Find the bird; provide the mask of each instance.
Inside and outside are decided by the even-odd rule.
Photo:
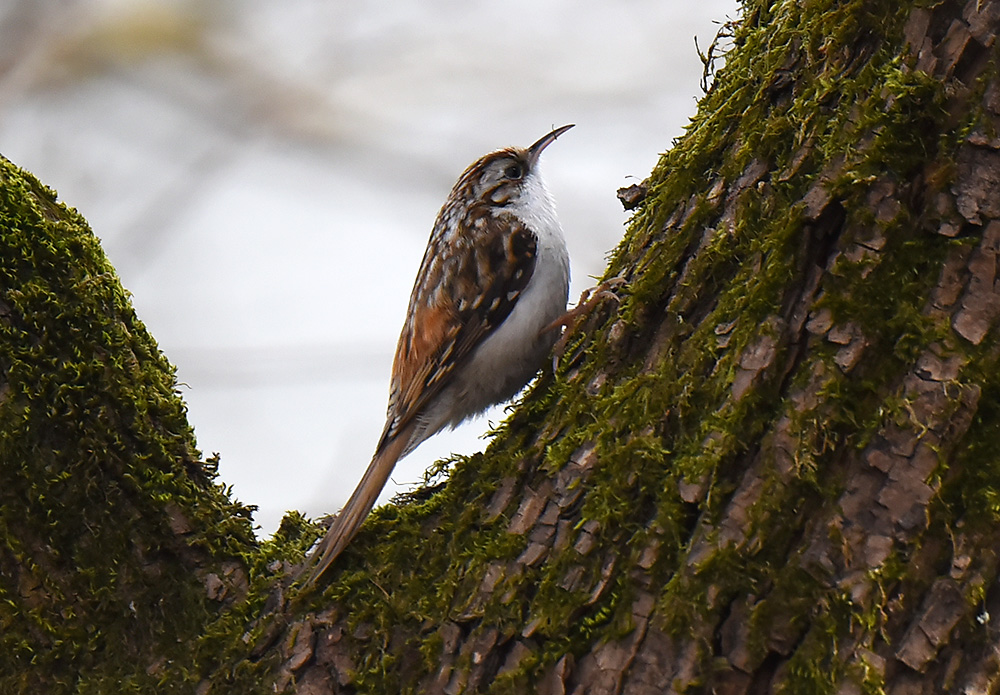
[[[553,198],[540,175],[539,164],[542,151],[574,125],[569,123],[548,133],[526,148],[510,147],[494,151],[473,162],[457,180],[437,216],[415,281],[393,361],[386,421],[372,459],[361,480],[310,557],[306,586],[315,585],[349,544],[373,506],[398,460],[445,427],[454,427],[491,406],[512,398],[537,372],[560,335],[560,317],[566,314],[570,274],[568,249]]]

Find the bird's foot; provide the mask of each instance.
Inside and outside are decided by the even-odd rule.
[[[584,290],[576,306],[545,327],[541,332],[543,334],[557,328],[566,328],[553,346],[553,371],[555,371],[558,362],[563,355],[569,339],[574,332],[581,318],[588,314],[604,300],[612,300],[619,303],[621,299],[615,291],[626,284],[625,278],[619,276],[605,281],[594,287]]]

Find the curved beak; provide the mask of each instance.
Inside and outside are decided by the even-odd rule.
[[[545,135],[533,144],[527,148],[528,164],[530,168],[534,168],[543,150],[561,135],[576,125],[574,124],[568,124],[556,129]]]

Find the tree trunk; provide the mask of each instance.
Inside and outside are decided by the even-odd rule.
[[[486,453],[450,462],[448,480],[375,512],[316,594],[298,592],[295,562],[318,531],[293,515],[273,542],[254,545],[243,516],[195,457],[169,369],[136,321],[82,223],[9,166],[3,172],[4,253],[0,261],[0,403],[3,545],[0,549],[0,684],[99,691],[113,682],[197,692],[418,693],[983,693],[1000,691],[1000,354],[995,323],[1000,313],[1000,78],[997,67],[1000,0],[943,1],[919,7],[887,0],[748,1],[725,62],[686,133],[658,165],[607,275],[625,278],[621,302],[605,301],[576,327],[554,373],[539,378]],[[30,224],[50,235],[18,236]]]

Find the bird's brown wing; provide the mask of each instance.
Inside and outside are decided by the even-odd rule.
[[[455,238],[436,237],[429,246],[411,298],[408,313],[396,350],[386,427],[379,445],[379,450],[411,423],[448,383],[452,375],[470,356],[476,347],[507,318],[533,274],[538,241],[534,233],[512,215],[497,215],[495,210],[473,210]]]

